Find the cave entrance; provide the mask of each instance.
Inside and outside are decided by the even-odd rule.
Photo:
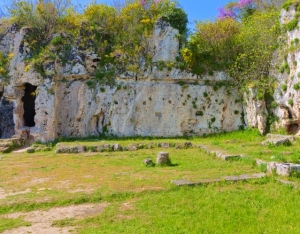
[[[31,83],[26,83],[25,86],[25,92],[23,98],[22,97],[24,112],[23,118],[24,122],[24,125],[28,127],[34,127],[35,125],[35,123],[34,118],[36,113],[35,110],[35,104],[36,94],[35,92],[37,88],[38,87],[30,84]]]
[[[299,131],[299,124],[297,123],[293,123],[289,124],[286,128],[286,132],[289,134],[297,134]]]

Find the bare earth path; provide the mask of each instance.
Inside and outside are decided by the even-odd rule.
[[[53,208],[47,211],[36,211],[25,213],[22,212],[10,214],[2,216],[2,218],[21,218],[26,221],[31,223],[31,226],[21,227],[3,232],[3,234],[26,234],[30,233],[39,234],[66,234],[72,232],[77,227],[52,227],[52,223],[55,221],[60,220],[71,218],[80,219],[98,214],[102,212],[108,205],[108,203],[101,203],[99,204],[91,204],[75,205],[64,207]]]

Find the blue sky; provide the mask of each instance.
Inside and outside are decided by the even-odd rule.
[[[179,0],[178,2],[188,15],[189,19],[190,22],[194,22],[196,20],[213,20],[216,18],[217,14],[217,9],[222,6],[226,5],[231,0]],[[89,0],[72,0],[75,5],[81,4],[83,6],[89,3],[91,1]],[[98,0],[95,2],[100,3],[104,3],[111,4],[113,0]],[[193,28],[193,25],[189,25],[190,28]]]

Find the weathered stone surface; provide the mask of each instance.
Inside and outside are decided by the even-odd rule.
[[[115,151],[121,151],[122,149],[122,148],[119,144],[116,144],[112,145],[112,150]]]
[[[298,89],[293,87],[299,86],[299,79],[298,75],[300,72],[300,64],[294,61],[299,61],[300,57],[300,50],[293,50],[288,53],[286,58],[287,64],[289,68],[289,72],[280,73],[276,67],[277,61],[277,56],[275,56],[273,61],[274,67],[270,71],[270,76],[275,77],[277,84],[273,97],[275,102],[277,103],[277,107],[273,111],[275,116],[278,117],[279,121],[276,121],[274,125],[277,128],[286,128],[288,134],[300,135],[300,93]],[[284,43],[286,44],[286,48],[293,46],[294,41],[300,39],[300,31],[298,27],[294,28],[296,29],[289,31],[288,29],[284,38]],[[296,11],[295,6],[291,6],[288,11],[282,9],[281,14],[280,21],[283,25],[295,18]]]
[[[62,153],[73,153],[77,154],[78,153],[82,153],[86,151],[86,150],[85,146],[67,146],[60,143],[56,145],[56,149],[55,153],[59,154]]]
[[[188,147],[192,147],[194,145],[190,142],[186,142],[185,141],[184,146],[188,148]]]
[[[234,155],[230,154],[223,154],[219,156],[221,157],[220,158],[226,161],[235,160],[239,159],[243,156],[235,154]]]
[[[0,142],[0,152],[9,152],[14,149],[17,148],[24,146],[26,143],[26,139],[16,138],[10,138],[8,139],[1,139]]]
[[[154,164],[152,160],[153,159],[148,158],[148,159],[143,160],[143,164],[146,166],[154,166]]]
[[[128,147],[129,152],[130,151],[134,151],[138,149],[137,145],[133,144],[130,144]]]
[[[13,136],[14,134],[14,130],[15,126],[13,116],[14,106],[13,102],[8,101],[5,97],[0,97],[1,101],[0,102],[0,138],[9,138]]]
[[[175,62],[176,58],[179,54],[179,42],[177,38],[178,33],[180,32],[178,30],[171,27],[170,24],[160,19],[155,25],[152,42],[151,45],[153,48],[153,56],[152,61],[155,62],[161,61],[168,62]]]
[[[171,164],[171,161],[169,157],[169,153],[167,152],[159,152],[157,156],[156,163],[158,165],[167,165]]]
[[[172,144],[163,142],[162,144],[161,142],[161,147],[164,148],[169,148],[172,146],[170,145]]]
[[[271,162],[267,164],[267,171],[268,173],[272,173],[274,172],[279,175],[284,176],[289,176],[293,173],[298,172],[296,173],[300,172],[300,164],[287,163],[283,163]]]
[[[264,141],[260,144],[265,145],[272,144],[276,146],[281,145],[286,145],[291,144],[292,141],[294,141],[294,137],[293,136],[289,136],[274,134],[267,134],[267,140]]]
[[[188,186],[203,185],[220,182],[226,181],[230,181],[234,182],[241,181],[257,179],[261,179],[261,178],[265,177],[265,173],[259,173],[255,174],[248,174],[250,175],[245,174],[236,176],[224,176],[220,178],[214,179],[209,179],[201,180],[196,182],[192,182],[184,180],[174,180],[170,182],[178,186]]]
[[[277,174],[283,176],[289,176],[290,174],[290,164],[286,163],[286,164],[279,163],[278,165],[277,163],[276,172]]]
[[[246,103],[244,107],[246,116],[246,122],[247,126],[258,128],[261,134],[265,134],[266,130],[266,126],[268,114],[264,100],[258,100],[257,97],[257,90],[250,88],[249,88],[248,92],[244,94],[244,99]]]
[[[35,148],[31,147],[27,149],[26,152],[29,153],[35,153]]]
[[[206,76],[201,79],[189,72],[174,68],[161,71],[155,64],[151,67],[142,67],[141,72],[129,79],[116,75],[116,86],[109,86],[97,85],[93,88],[88,88],[86,81],[93,78],[93,73],[99,59],[93,51],[80,51],[74,44],[66,56],[66,63],[62,64],[57,60],[43,64],[46,75],[42,76],[25,64],[24,59],[30,55],[30,50],[24,42],[25,35],[31,32],[31,28],[23,28],[18,32],[12,28],[0,40],[0,51],[13,54],[10,66],[10,84],[0,89],[4,91],[3,97],[10,102],[9,106],[12,110],[13,116],[5,119],[11,121],[14,125],[3,124],[13,130],[4,134],[9,137],[14,134],[20,136],[24,127],[24,104],[22,100],[26,83],[36,86],[34,126],[29,128],[29,137],[34,140],[49,141],[62,136],[81,137],[93,135],[98,136],[105,133],[121,136],[169,136],[200,135],[218,132],[236,130],[244,123],[241,119],[243,110],[242,102],[236,102],[239,98],[236,90],[232,89],[229,95],[225,86],[221,87],[215,92],[214,86],[215,82],[227,80],[228,78],[224,72],[217,72],[212,76]],[[153,61],[174,61],[179,51],[179,43],[175,35],[179,32],[162,21],[156,25],[151,43],[152,49]],[[184,87],[176,83],[181,80],[187,83]],[[0,116],[7,113],[0,108]],[[206,84],[203,80],[209,80],[211,84]],[[196,115],[201,110],[204,115]]]

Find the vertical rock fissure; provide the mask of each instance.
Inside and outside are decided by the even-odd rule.
[[[9,101],[4,97],[3,96],[3,92],[2,92],[0,100],[0,138],[9,138],[13,136],[14,134],[14,130],[15,126],[13,118],[13,113],[14,107],[13,102]]]
[[[35,106],[36,92],[37,86],[32,85],[28,83],[26,83],[25,86],[25,91],[24,95],[22,99],[24,111],[23,120],[24,118],[24,125],[28,127],[34,127],[35,125],[35,123],[34,118],[36,113],[35,110]]]

